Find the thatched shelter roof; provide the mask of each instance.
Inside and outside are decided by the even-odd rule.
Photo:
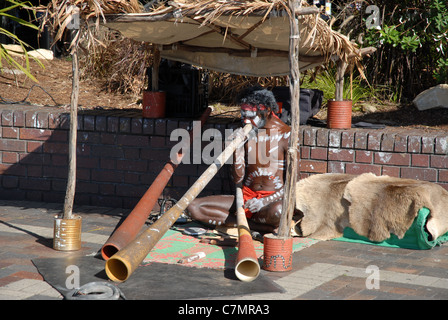
[[[289,21],[291,13],[286,1],[278,0],[226,1],[206,0],[177,0],[173,1],[157,1],[153,6],[141,12],[110,14],[105,14],[105,26],[120,31],[125,37],[158,45],[163,58],[187,63],[213,70],[235,74],[254,76],[265,76],[286,75],[290,73],[290,69],[288,57],[290,28]],[[330,26],[317,14],[298,15],[300,27],[300,43],[299,64],[302,71],[327,63],[331,59],[360,59],[360,49],[345,36],[332,30]],[[302,12],[311,9],[306,1],[302,1]]]
[[[159,48],[162,58],[183,62],[226,73],[254,76],[267,76],[286,75],[290,74],[289,55],[290,20],[291,14],[287,0],[154,0],[144,7],[136,0],[50,0],[49,5],[43,8],[44,14],[43,24],[49,23],[57,33],[55,40],[59,39],[70,20],[71,5],[79,8],[83,21],[99,23],[118,31],[127,38],[152,44]],[[300,28],[300,41],[299,62],[300,72],[328,63],[331,59],[358,64],[363,52],[345,36],[333,30],[320,16],[316,7],[308,5],[307,1],[301,0],[301,13],[297,14]],[[93,33],[89,32],[90,38],[94,38]]]

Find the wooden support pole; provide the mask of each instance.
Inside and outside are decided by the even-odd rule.
[[[341,60],[338,60],[337,63],[336,83],[335,96],[335,101],[341,101],[345,98],[343,96],[344,84],[344,75],[348,65],[347,63]]]
[[[160,51],[157,45],[155,45],[154,50],[153,58],[152,77],[152,91],[154,92],[158,92],[159,90],[159,68],[161,60],[161,56]]]
[[[77,119],[77,113],[79,94],[79,71],[78,48],[78,42],[76,39],[72,54],[72,88],[70,110],[70,120],[69,143],[69,160],[68,177],[63,212],[63,219],[71,219],[73,214],[73,207],[76,185],[76,159],[77,137],[77,128],[78,124]],[[75,36],[79,39],[79,35]],[[80,32],[78,29],[76,32]]]
[[[299,133],[300,114],[299,111],[300,87],[299,54],[299,50],[300,36],[298,19],[295,14],[296,10],[300,9],[301,1],[293,0],[289,0],[288,5],[293,14],[290,19],[289,61],[291,71],[289,76],[290,82],[291,108],[291,132],[287,156],[286,180],[284,187],[284,194],[282,206],[282,213],[278,233],[278,237],[290,237],[290,228],[295,206],[295,188],[298,172],[298,149],[299,143],[298,139]]]

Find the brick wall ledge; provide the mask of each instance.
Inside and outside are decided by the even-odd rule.
[[[80,110],[78,116],[77,190],[75,200],[77,204],[132,208],[144,193],[169,158],[170,149],[176,142],[170,141],[170,133],[177,128],[187,128],[193,119],[144,119],[138,110]],[[355,128],[346,130],[333,130],[318,127],[300,126],[300,172],[302,178],[315,173],[347,173],[358,174],[366,172],[435,182],[448,189],[448,132],[439,130],[398,128],[372,129]],[[63,203],[67,178],[69,110],[63,108],[13,104],[0,104],[0,198]],[[164,192],[163,196],[179,199],[209,165],[203,164],[182,164],[176,171]],[[223,167],[200,195],[232,193],[233,188],[227,168]],[[211,128],[219,129],[224,135],[224,130],[238,127],[238,123],[227,123],[221,119],[210,118],[204,129]]]

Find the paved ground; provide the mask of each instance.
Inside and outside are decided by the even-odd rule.
[[[413,250],[389,248],[334,241],[326,241],[315,244],[294,254],[293,270],[288,272],[268,272],[262,269],[262,274],[270,278],[284,289],[284,293],[271,293],[242,296],[221,297],[218,299],[253,300],[290,300],[294,299],[305,300],[331,299],[336,300],[369,300],[373,299],[390,300],[415,299],[439,300],[448,299],[448,244],[429,250]],[[35,299],[46,300],[63,298],[55,289],[45,282],[31,261],[35,258],[49,258],[69,256],[74,253],[57,251],[52,248],[53,228],[53,218],[63,205],[16,201],[0,201],[0,300],[24,300]],[[83,216],[83,247],[75,254],[96,255],[123,215],[129,212],[120,209],[89,207],[76,207],[75,212]]]

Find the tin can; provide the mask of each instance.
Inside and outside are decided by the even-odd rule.
[[[60,218],[57,216],[55,216],[54,225],[54,230],[53,249],[60,251],[73,251],[81,249],[81,237],[82,217],[78,215],[73,215],[73,218],[67,219]]]
[[[269,271],[288,271],[292,270],[293,237],[282,238],[276,237],[272,234],[268,234],[264,236],[263,245],[264,245],[263,252],[263,264],[262,269]]]

